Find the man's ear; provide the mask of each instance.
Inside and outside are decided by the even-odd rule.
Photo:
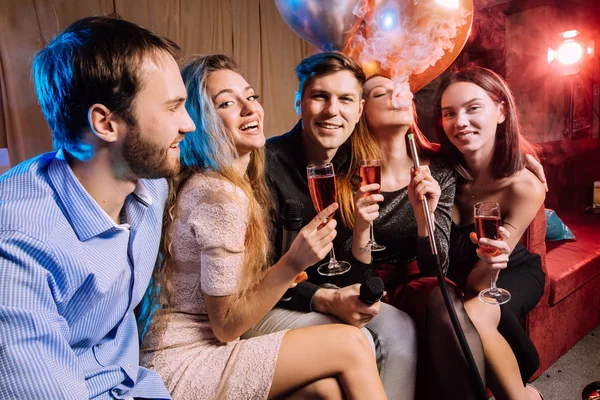
[[[92,131],[96,137],[107,142],[114,142],[118,139],[117,129],[118,131],[117,121],[115,120],[115,116],[108,108],[101,104],[97,103],[91,106],[88,110],[88,122]]]
[[[302,100],[301,97],[301,93],[298,91],[296,91],[294,97],[294,105],[297,115],[301,117],[302,114],[301,109],[301,104]]]
[[[361,98],[360,102],[359,111],[359,115],[357,116],[361,117],[364,110],[364,108],[365,100]]]
[[[506,119],[506,113],[505,104],[506,103],[502,102],[499,104],[498,111],[497,124],[502,124]]]

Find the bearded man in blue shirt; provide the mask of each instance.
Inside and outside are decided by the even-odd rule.
[[[0,178],[0,399],[170,398],[158,374],[139,366],[138,332],[133,311],[146,291],[157,256],[167,184],[163,178],[179,172],[179,141],[195,127],[184,107],[186,92],[177,64],[179,49],[176,44],[139,26],[115,17],[91,17],[76,21],[36,54],[33,64],[33,77],[39,102],[53,135],[55,151],[41,155],[16,166]]]

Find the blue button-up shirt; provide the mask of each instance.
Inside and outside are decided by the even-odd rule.
[[[162,212],[167,195],[167,186],[165,180],[140,180],[135,191],[125,199],[126,224],[117,225],[86,192],[59,151],[42,155],[16,166],[0,178],[0,399],[66,399],[143,397],[163,399],[170,397],[159,376],[154,372],[139,366],[139,344],[134,309],[146,291],[156,259],[161,231]]]

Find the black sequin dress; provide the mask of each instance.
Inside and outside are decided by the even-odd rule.
[[[374,235],[377,243],[386,246],[385,250],[372,253],[373,260],[372,264],[384,281],[388,295],[387,302],[394,304],[393,300],[401,291],[404,284],[411,280],[421,276],[436,276],[435,267],[430,256],[431,252],[428,238],[419,238],[417,224],[413,208],[408,197],[408,188],[404,188],[389,192],[380,192],[384,197],[384,201],[380,203],[379,216],[374,222]],[[441,189],[441,196],[435,211],[435,233],[437,246],[444,271],[448,269],[448,251],[450,238],[451,216],[456,186],[456,173],[439,158],[433,158],[429,166],[432,176],[438,183]],[[337,258],[351,260],[352,236],[348,235],[336,249]]]

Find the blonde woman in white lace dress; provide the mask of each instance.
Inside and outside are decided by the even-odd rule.
[[[198,128],[180,143],[182,171],[166,213],[162,265],[155,277],[158,309],[152,317],[142,347],[141,364],[159,372],[174,399],[262,399],[273,398],[384,399],[385,395],[369,343],[359,329],[346,325],[328,325],[285,331],[240,341],[239,336],[267,314],[302,271],[326,255],[336,234],[334,219],[322,224],[338,205],[329,206],[301,231],[288,252],[273,266],[266,268],[270,244],[267,226],[269,197],[263,177],[263,110],[253,89],[237,71],[236,63],[224,54],[193,58],[182,70],[188,93],[187,107]]]

